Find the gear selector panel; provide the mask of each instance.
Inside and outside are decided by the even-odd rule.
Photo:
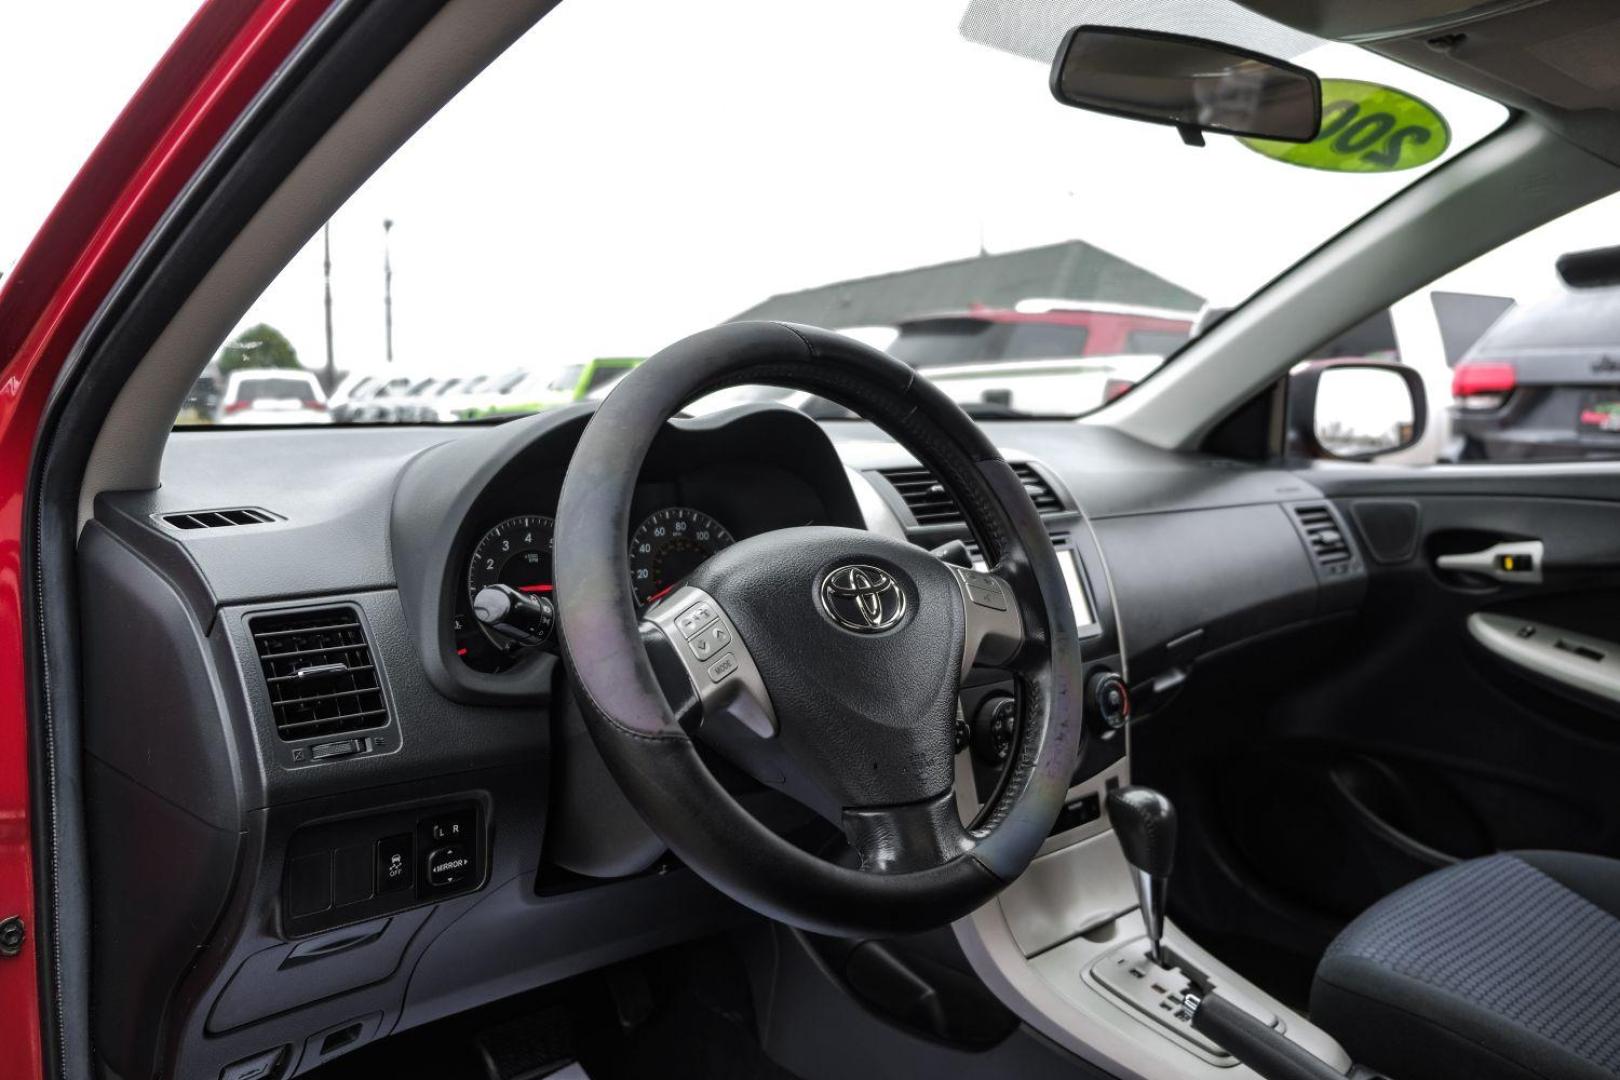
[[[1150,957],[1143,940],[1132,941],[1097,960],[1088,972],[1092,981],[1118,999],[1122,1005],[1136,1010],[1205,1061],[1224,1067],[1235,1063],[1233,1057],[1191,1024],[1193,1009],[1186,1004],[1187,995],[1202,993],[1178,958],[1171,958],[1171,967],[1162,966]],[[1221,992],[1257,1019],[1280,1032],[1285,1030],[1285,1024],[1277,1015],[1222,986]]]

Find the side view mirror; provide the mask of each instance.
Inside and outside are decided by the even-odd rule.
[[[1321,126],[1322,98],[1320,79],[1306,68],[1237,47],[1182,35],[1115,27],[1079,26],[1067,33],[1056,55],[1050,78],[1051,93],[1065,105],[1123,117],[1176,126],[1189,144],[1202,145],[1202,131],[1301,143],[1316,139]]]
[[[1352,359],[1314,361],[1295,369],[1288,381],[1288,439],[1290,456],[1363,460],[1405,449],[1421,441],[1427,423],[1427,400],[1422,380],[1416,371],[1399,363]]]

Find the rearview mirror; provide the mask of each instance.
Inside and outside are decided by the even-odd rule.
[[[1080,26],[1067,33],[1054,61],[1050,83],[1053,94],[1063,104],[1106,114],[1176,126],[1190,144],[1201,145],[1203,131],[1303,143],[1319,135],[1322,99],[1319,77],[1303,67],[1224,44],[1181,35],[1112,27]]]

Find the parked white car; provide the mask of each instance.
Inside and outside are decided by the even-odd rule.
[[[234,371],[229,375],[215,415],[215,423],[234,425],[269,424],[323,424],[331,422],[326,395],[313,371],[289,369],[248,369]]]

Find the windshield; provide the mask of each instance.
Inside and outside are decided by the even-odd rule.
[[[1321,43],[1220,0],[1157,6],[1117,0],[830,0],[802,7],[743,0],[566,0],[428,123],[349,200],[254,304],[228,341],[277,333],[293,363],[316,373],[333,397],[323,423],[491,421],[588,399],[635,363],[689,333],[731,319],[779,319],[847,330],[924,372],[960,401],[1007,416],[1079,415],[1129,391],[1185,343],[1207,308],[1234,306],[1348,224],[1501,125],[1502,106],[1349,45]],[[1302,64],[1328,79],[1368,80],[1418,96],[1445,120],[1444,152],[1426,165],[1392,172],[1331,172],[1277,160],[1225,135],[1190,148],[1173,129],[1072,109],[1052,99],[1046,76],[1064,31],[1082,22],[1135,25],[1218,38]],[[1332,108],[1327,139],[1378,139],[1378,126],[1357,127]],[[749,398],[806,402],[782,391],[734,392],[693,409]],[[598,357],[626,357],[625,366],[580,384],[581,373]],[[388,387],[370,399],[342,388],[364,376]],[[210,423],[208,411],[189,407],[181,423]],[[287,361],[255,349],[252,362]]]

